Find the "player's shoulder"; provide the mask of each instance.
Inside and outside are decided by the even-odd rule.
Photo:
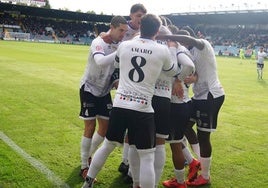
[[[94,45],[104,45],[105,43],[101,37],[99,36],[97,37],[96,38],[92,40],[91,45],[91,46]]]

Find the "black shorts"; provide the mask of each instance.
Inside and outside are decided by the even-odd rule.
[[[263,69],[264,68],[264,64],[258,63],[257,64],[257,68],[259,69]]]
[[[156,137],[163,138],[168,138],[168,137],[170,130],[169,124],[170,110],[170,99],[165,97],[153,96],[152,101],[152,106],[154,110],[155,114],[154,115],[156,130]]]
[[[111,82],[110,80],[111,84],[112,84],[117,81],[119,81],[119,74],[120,76],[119,72],[119,68],[116,68],[113,73],[111,77]]]
[[[112,108],[112,101],[110,93],[102,97],[97,97],[90,93],[91,92],[84,91],[84,87],[83,85],[80,89],[80,101],[81,107],[79,116],[81,119],[88,120],[95,119],[97,115],[99,117],[100,117],[104,119],[109,119],[110,112]]]
[[[135,145],[137,149],[151,149],[155,147],[155,130],[154,117],[154,113],[147,113],[126,109],[121,108],[113,107],[110,118],[109,123],[108,129],[106,134],[106,138],[110,141],[119,142],[117,143],[123,144],[126,130],[128,130],[128,135],[129,145]]]
[[[191,116],[191,101],[187,102],[189,103],[183,103],[179,104],[175,103],[171,103],[170,122],[171,128],[169,136],[166,142],[175,143],[181,142],[184,136],[184,134]]]
[[[217,126],[217,121],[218,113],[224,101],[225,96],[224,95],[220,97],[216,98],[214,98],[212,94],[209,91],[207,98],[207,100],[198,100],[192,99],[193,104],[194,118],[196,121],[198,131],[199,130],[208,132],[212,132],[216,130]]]

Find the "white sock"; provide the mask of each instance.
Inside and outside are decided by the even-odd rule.
[[[129,164],[128,159],[129,144],[128,143],[124,143],[123,148],[122,162],[127,165]]]
[[[174,173],[178,183],[183,184],[184,183],[184,179],[185,169],[184,168],[180,170],[176,169],[174,169]]]
[[[200,156],[201,170],[201,176],[202,174],[203,178],[208,179],[210,178],[210,169],[211,165],[212,157],[205,158],[201,157]]]
[[[101,143],[103,142],[104,138],[105,137],[100,136],[96,131],[93,135],[91,145],[89,152],[89,156],[93,156],[92,155],[96,150]]]
[[[184,136],[182,140],[182,144],[186,147],[187,147],[188,143],[186,136]]]
[[[193,151],[196,155],[198,160],[200,159],[200,148],[199,143],[195,144],[191,144],[191,147]]]
[[[164,144],[162,145],[158,145],[156,146],[155,155],[154,163],[155,177],[155,185],[158,185],[163,171],[164,166],[166,159],[166,155],[165,146]]]
[[[149,149],[145,150],[138,150],[138,152],[140,159],[140,187],[145,188],[155,188],[155,179],[154,162],[154,154],[155,154],[153,149]]]
[[[110,154],[114,149],[116,146],[117,145],[110,141],[106,139],[105,139],[102,145],[96,151],[93,158],[92,159],[87,175],[92,178],[95,178],[99,172],[102,168],[105,162]]]
[[[131,173],[133,181],[133,187],[138,186],[139,186],[140,180],[139,178],[140,174],[140,162],[139,155],[135,146],[134,145],[130,145],[132,146],[129,146],[129,153],[128,157],[129,161],[129,169]]]
[[[91,145],[91,143],[92,139],[90,138],[86,138],[88,137],[83,136],[81,140],[81,151],[80,149],[81,157],[81,169],[83,169],[87,167],[88,165],[89,152]]]
[[[192,161],[193,159],[192,153],[191,155],[191,152],[190,152],[188,147],[184,147],[182,150],[183,154],[185,158],[189,165]]]

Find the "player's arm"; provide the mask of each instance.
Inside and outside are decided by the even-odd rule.
[[[159,35],[155,38],[158,40],[168,40],[180,42],[185,44],[189,46],[193,46],[199,49],[200,50],[202,50],[204,48],[204,44],[202,40],[198,39],[195,38],[190,36],[184,35]]]
[[[187,76],[192,75],[195,71],[195,66],[193,62],[189,56],[184,52],[182,51],[178,51],[177,54],[177,58],[178,62],[181,67],[181,73],[176,77],[180,80],[183,81]]]
[[[102,66],[106,66],[114,63],[115,55],[116,57],[116,52],[114,52],[108,55],[103,54],[105,53],[95,53],[94,55],[94,59],[97,65]]]
[[[169,49],[165,48],[167,49],[167,52],[163,54],[167,54],[166,57],[164,65],[162,71],[169,76],[177,76],[181,71],[180,67],[178,66],[176,54],[177,50],[177,48],[173,47],[169,47]]]
[[[193,74],[188,76],[184,79],[184,83],[188,85],[192,84],[193,83],[197,82],[198,78],[198,76],[196,72]]]

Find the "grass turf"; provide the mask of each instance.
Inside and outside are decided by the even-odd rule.
[[[80,79],[83,74],[88,55],[89,47],[85,46],[51,44],[10,41],[0,41],[0,130],[15,142],[22,149],[45,165],[71,187],[81,187],[83,181],[78,176],[80,165],[80,142],[83,129],[83,122],[77,118],[80,107],[78,91]],[[237,58],[225,57],[217,57],[219,76],[226,93],[225,101],[219,115],[217,131],[211,137],[213,147],[211,176],[212,184],[204,187],[222,188],[241,187],[245,188],[258,187],[268,187],[266,175],[268,168],[266,164],[268,158],[267,154],[268,142],[267,136],[268,114],[267,80],[268,76],[264,71],[264,80],[257,80],[256,65],[252,60],[241,60]],[[0,159],[1,163],[0,174],[0,187],[55,187],[42,173],[33,167],[0,139]],[[100,188],[124,188],[129,186],[124,184],[122,178],[117,170],[121,160],[122,148],[117,148],[108,159],[98,176],[98,183],[93,187]],[[169,146],[167,144],[167,160],[162,177],[162,181],[173,176],[173,168]]]

